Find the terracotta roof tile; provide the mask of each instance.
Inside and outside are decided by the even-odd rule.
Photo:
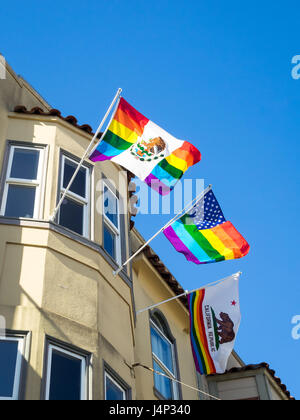
[[[14,108],[14,112],[22,114],[33,115],[50,116],[54,116],[60,118],[68,123],[85,132],[92,135],[94,134],[91,126],[87,124],[79,125],[78,126],[78,121],[75,117],[71,115],[66,117],[63,117],[60,111],[56,109],[52,109],[48,111],[44,111],[44,110],[38,107],[35,107],[30,110],[27,110],[26,106],[19,105]],[[101,132],[100,135],[102,134]]]

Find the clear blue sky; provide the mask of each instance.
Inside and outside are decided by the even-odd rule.
[[[203,156],[202,162],[187,172],[186,177],[204,178],[207,185],[212,183],[225,215],[243,234],[251,245],[250,254],[245,259],[199,267],[186,261],[162,236],[153,242],[152,246],[185,289],[194,288],[242,270],[241,291],[242,322],[235,348],[246,363],[268,362],[295,397],[300,398],[300,367],[299,362],[300,340],[292,340],[292,316],[300,314],[299,257],[299,185],[300,81],[291,77],[292,57],[300,53],[299,29],[300,13],[299,1],[272,2],[268,1],[221,1],[211,2],[199,0],[180,1],[98,0],[64,2],[53,0],[48,2],[31,1],[1,4],[1,51],[14,69],[29,81],[51,104],[65,115],[75,114],[80,123],[88,123],[96,128],[117,88],[122,86],[124,97],[149,118],[179,138],[186,139],[198,147]],[[147,239],[168,220],[168,216],[137,216],[136,225]]]

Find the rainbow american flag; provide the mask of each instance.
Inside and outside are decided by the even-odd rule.
[[[177,251],[185,255],[186,259],[197,264],[204,264],[245,257],[250,250],[250,246],[240,233],[236,229],[231,222],[226,221],[220,206],[212,190],[210,188],[201,200],[195,205],[191,211],[187,213],[164,230],[164,234],[173,245]]]
[[[126,168],[162,195],[168,195],[187,170],[189,168],[201,160],[201,155],[198,149],[191,144],[185,141],[177,139],[144,116],[122,98],[121,98],[112,120],[101,141],[91,155],[89,159],[95,162],[110,160]]]

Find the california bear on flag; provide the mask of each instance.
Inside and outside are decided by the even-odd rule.
[[[189,294],[188,299],[190,314],[190,331],[192,350],[194,358],[196,369],[199,373],[206,375],[225,372],[229,357],[233,350],[241,319],[239,296],[239,282],[240,272],[215,285],[204,288]]]
[[[90,158],[93,162],[110,160],[126,168],[162,195],[168,195],[173,188],[189,167],[197,163],[201,160],[201,155],[197,148],[188,142],[177,139],[144,116],[140,113],[122,98],[121,98],[111,123],[107,129],[97,147],[92,153]]]

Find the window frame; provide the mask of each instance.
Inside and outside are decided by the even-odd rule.
[[[121,222],[120,205],[121,205],[119,196],[115,193],[106,180],[103,180],[102,188],[103,198],[102,206],[103,220],[103,236],[102,234],[103,239],[102,244],[103,242],[103,248],[110,256],[119,266],[122,264],[121,236]],[[109,189],[108,190],[116,200],[117,204],[118,228],[114,224],[105,213],[105,188]],[[112,257],[105,248],[104,239],[104,231],[105,227],[114,235],[115,239],[115,258]]]
[[[6,217],[10,218],[10,216],[6,216],[5,214],[9,189],[11,185],[24,187],[31,188],[29,187],[35,188],[36,191],[34,203],[33,216],[32,218],[21,217],[19,218],[32,219],[37,219],[41,218],[42,212],[42,205],[44,193],[44,185],[46,154],[45,152],[46,146],[40,145],[23,143],[25,144],[23,146],[22,143],[11,143],[8,145],[7,156],[7,164],[5,168],[5,172],[3,182],[3,194],[0,211],[0,215]],[[38,166],[37,175],[36,179],[12,178],[10,176],[11,171],[14,157],[14,152],[18,149],[36,151],[36,149],[39,153],[39,159]]]
[[[45,377],[45,395],[44,399],[49,401],[50,394],[51,376],[52,358],[53,350],[54,350],[71,358],[81,360],[82,363],[81,368],[81,393],[80,400],[83,401],[88,400],[88,371],[89,363],[86,355],[78,352],[67,349],[61,345],[48,342],[47,345],[47,353]]]
[[[166,335],[164,331],[162,331],[156,323],[152,316],[150,319],[150,335],[151,345],[152,361],[155,361],[162,370],[164,374],[166,374],[171,382],[172,390],[172,400],[180,400],[180,390],[177,382],[173,381],[171,378],[178,381],[178,370],[176,354],[175,342],[170,340]],[[152,338],[152,334],[151,330],[152,328],[156,331],[161,338],[170,345],[171,349],[172,364],[174,373],[170,371],[166,365],[158,357],[153,350]],[[160,392],[155,386],[155,381],[154,383],[154,389],[165,399],[167,398],[160,393]],[[154,372],[154,379],[156,374]]]
[[[106,402],[106,391],[106,377],[110,377],[108,378],[119,387],[124,393],[125,399],[122,401],[128,401],[132,399],[132,390],[131,388],[126,381],[124,381],[120,375],[104,360],[103,361],[103,372],[104,372],[102,377],[103,385],[103,398]]]
[[[119,401],[123,401],[127,400],[127,392],[128,392],[114,377],[106,371],[105,370],[104,377],[104,395],[106,402],[107,400],[107,378],[118,388],[119,388],[123,395],[123,399]]]
[[[92,195],[91,191],[92,179],[91,168],[88,164],[84,162],[81,167],[81,168],[85,169],[85,183],[86,197],[81,196],[69,190],[66,194],[66,198],[82,206],[83,207],[82,234],[80,234],[60,224],[60,220],[61,208],[59,210],[57,216],[57,223],[64,228],[68,229],[74,233],[82,236],[86,238],[90,238],[91,234],[92,219],[91,210],[91,199]],[[67,159],[77,167],[79,163],[79,159],[75,157],[71,156],[67,152],[61,151],[60,168],[59,175],[58,198],[58,202],[66,190],[63,184],[64,183],[65,165]]]
[[[12,401],[19,400],[21,384],[22,376],[22,367],[24,355],[25,347],[25,338],[24,336],[12,335],[7,335],[3,337],[0,337],[0,342],[3,341],[17,341],[18,343],[16,363],[15,370],[14,380],[13,393],[11,397],[1,397],[0,395],[0,401]]]

